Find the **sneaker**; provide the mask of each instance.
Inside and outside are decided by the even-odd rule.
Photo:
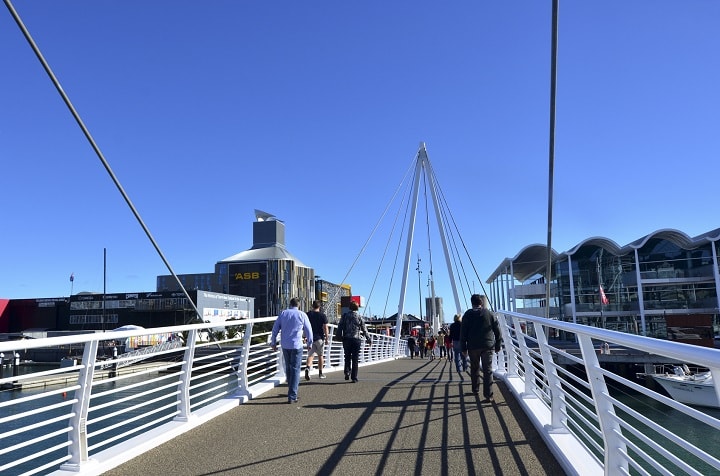
[[[344,376],[345,378],[345,380],[349,380],[350,379],[350,375],[346,373]]]
[[[309,369],[306,368],[305,371],[305,379],[309,381],[310,380]]]
[[[319,377],[320,379],[324,379],[328,378],[323,374],[320,374]]]

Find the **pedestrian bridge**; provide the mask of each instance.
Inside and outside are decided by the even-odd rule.
[[[608,342],[614,352],[624,349],[710,368],[716,383],[720,377],[720,351],[674,343],[512,313],[499,313],[505,346],[495,362],[498,381],[495,403],[481,403],[446,360],[404,359],[404,342],[374,334],[372,347],[364,347],[359,384],[345,382],[340,369],[342,349],[336,341],[326,348],[326,380],[301,381],[298,404],[287,404],[282,365],[267,343],[272,317],[212,324],[230,329],[232,337],[212,342],[198,342],[204,324],[0,343],[0,351],[7,357],[26,350],[62,346],[82,346],[81,365],[9,375],[6,367],[0,383],[9,388],[0,402],[0,421],[3,445],[0,449],[0,474],[299,474],[348,474],[357,472],[395,474],[708,474],[720,471],[720,423],[717,412],[688,407],[603,368],[596,349]],[[183,346],[156,354],[151,361],[116,370],[99,360],[104,341],[143,334],[171,332],[182,336]],[[547,340],[547,335],[562,336],[562,340]],[[665,419],[674,414],[679,425]]]
[[[147,468],[171,461],[176,474],[273,474],[277,475],[318,474],[398,474],[562,474],[562,469],[512,396],[503,386],[494,405],[483,404],[473,395],[467,395],[470,385],[463,385],[446,360],[397,359],[360,367],[358,384],[344,380],[342,371],[330,372],[325,380],[301,381],[298,404],[287,404],[286,387],[280,386],[106,473],[114,476],[147,474]]]

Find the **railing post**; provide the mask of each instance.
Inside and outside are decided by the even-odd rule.
[[[499,313],[499,321],[501,333],[503,340],[503,348],[506,355],[506,369],[508,377],[519,377],[519,365],[512,334],[511,335],[510,327],[515,325],[511,315],[508,323],[508,317],[503,313]],[[515,337],[517,340],[517,332],[515,332]]]
[[[622,455],[627,454],[626,445],[618,436],[622,430],[615,417],[615,409],[610,397],[604,376],[600,371],[601,369],[596,352],[593,346],[591,336],[578,334],[578,341],[585,364],[585,368],[599,423],[604,445],[604,462],[605,474],[628,474],[628,462]]]
[[[78,381],[79,388],[75,392],[76,401],[73,406],[73,415],[70,419],[71,430],[68,435],[70,445],[68,448],[69,460],[60,467],[64,470],[78,472],[89,462],[87,435],[87,418],[94,375],[97,353],[99,345],[97,339],[85,343],[81,369],[79,370]]]
[[[188,333],[182,368],[182,372],[180,376],[179,389],[177,404],[178,414],[173,420],[185,422],[189,420],[191,416],[190,401],[190,390],[192,370],[196,344],[199,333],[197,329],[191,329]]]
[[[252,336],[253,323],[251,322],[246,324],[245,331],[243,338],[243,346],[241,355],[238,364],[238,369],[237,373],[239,392],[244,395],[249,395],[249,391],[247,373],[247,366],[249,358]]]
[[[328,331],[329,332],[328,339],[328,345],[324,346],[325,362],[325,368],[331,368],[332,366],[331,357],[331,353],[335,331],[336,326],[333,324],[328,324]]]
[[[554,433],[568,433],[567,424],[565,395],[562,390],[560,381],[555,363],[550,350],[544,326],[540,326],[540,332],[536,332],[542,358],[551,398],[551,424],[548,430]]]
[[[523,377],[524,385],[524,391],[522,395],[525,398],[531,397],[536,397],[535,390],[535,371],[534,367],[525,336],[526,335],[522,330],[519,321],[516,317],[512,317],[512,324],[520,351],[520,357],[521,361],[516,363],[516,367],[517,375],[520,376],[520,363],[522,363],[524,373]]]

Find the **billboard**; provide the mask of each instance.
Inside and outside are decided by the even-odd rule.
[[[254,317],[254,298],[197,290],[197,308],[204,322],[209,323],[221,322],[234,319],[244,319]]]

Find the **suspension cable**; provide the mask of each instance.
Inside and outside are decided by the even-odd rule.
[[[341,283],[345,283],[347,279],[372,239],[380,224],[387,213],[390,206],[394,200],[406,178],[415,165],[411,163],[411,166],[406,171],[406,172],[392,196],[388,202],[383,212],[378,220],[358,253],[349,268],[347,272],[341,281]],[[338,288],[332,298],[331,302],[335,301],[340,292],[340,288]]]
[[[402,207],[401,205],[395,215],[395,219],[393,220],[393,224],[387,241],[376,273],[371,286],[367,301],[367,305],[363,311],[363,317],[366,316],[367,309],[369,309],[373,294],[375,286],[377,282],[388,250],[393,236],[395,233],[396,228]],[[395,265],[397,261],[398,251],[396,251],[396,256]],[[391,278],[394,274],[394,266],[392,271]],[[388,297],[389,295],[389,289],[388,291]],[[387,305],[387,299],[386,301],[386,307]],[[384,311],[387,309],[385,307]]]
[[[200,319],[200,313],[168,261],[128,195],[125,191],[96,142],[67,95],[27,29],[17,13],[10,0],[3,0],[22,33],[69,110],[118,190],[158,254],[173,277],[195,312],[196,316]]]

